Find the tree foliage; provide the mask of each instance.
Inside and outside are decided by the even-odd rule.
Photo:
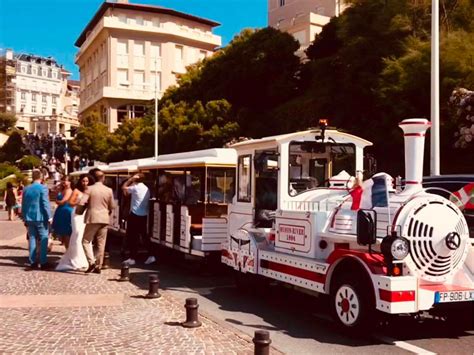
[[[72,154],[93,160],[105,161],[106,160],[109,148],[108,141],[109,134],[107,126],[103,123],[101,123],[95,115],[82,120],[82,124],[78,129],[75,137],[70,146]]]
[[[239,125],[230,119],[230,104],[225,100],[213,100],[204,105],[199,101],[192,104],[181,101],[176,104],[169,100],[162,103],[159,115],[159,153],[163,154],[215,147],[221,147],[236,134]],[[154,124],[154,111],[150,110],[143,118],[125,121],[114,133],[110,135],[108,141],[111,148],[107,158],[108,161],[126,160],[153,156],[155,135]]]
[[[17,119],[15,115],[10,113],[0,113],[0,132],[6,132],[10,129],[14,127],[17,121]]]
[[[27,155],[20,159],[18,163],[18,167],[23,170],[27,170],[41,167],[42,163],[41,159],[36,156],[32,155]]]
[[[13,131],[4,145],[0,149],[0,161],[5,162],[9,162],[14,163],[24,155],[26,150],[23,141],[21,133],[17,131]]]

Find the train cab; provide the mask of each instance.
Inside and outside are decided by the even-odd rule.
[[[154,177],[155,200],[152,206],[152,217],[151,238],[152,242],[190,254],[202,257],[206,256],[213,252],[221,252],[221,243],[227,239],[227,208],[233,197],[235,188],[235,177],[236,155],[234,150],[222,148],[159,156],[157,161],[147,164],[140,164],[140,171],[145,172]]]

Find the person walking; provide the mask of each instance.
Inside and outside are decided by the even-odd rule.
[[[49,266],[47,262],[48,234],[48,224],[52,221],[48,190],[46,186],[42,184],[43,177],[41,172],[35,169],[32,174],[33,182],[23,190],[22,207],[23,218],[28,229],[29,245],[29,262],[31,267],[47,268]],[[40,255],[39,266],[37,263],[37,245],[39,240],[40,246]]]
[[[122,189],[125,195],[131,195],[130,210],[127,221],[126,237],[130,252],[130,257],[124,262],[130,265],[135,265],[138,253],[138,249],[140,244],[140,237],[144,240],[148,253],[148,257],[144,264],[150,264],[156,261],[156,259],[152,254],[151,241],[147,232],[147,219],[149,211],[149,206],[150,192],[147,186],[143,183],[144,179],[144,174],[140,173],[131,177],[123,184]]]
[[[82,243],[89,265],[86,273],[94,272],[100,274],[103,261],[105,247],[107,234],[107,228],[110,222],[110,216],[114,207],[114,202],[112,189],[104,185],[105,176],[102,171],[96,171],[94,175],[96,179],[96,183],[85,192],[87,200],[88,206],[85,217],[85,228]],[[92,244],[94,239],[97,247],[96,257],[94,259]]]
[[[6,189],[4,193],[4,201],[8,215],[8,220],[10,221],[14,221],[15,217],[15,209],[17,206],[18,198],[17,191],[11,182],[7,182],[6,187]]]
[[[71,188],[71,182],[70,177],[66,176],[61,181],[60,190],[57,195],[56,202],[58,206],[55,211],[54,214],[52,226],[55,236],[61,240],[67,249],[69,245],[69,241],[72,231],[72,224],[71,219],[73,208],[69,203],[71,197],[73,192]]]
[[[61,271],[86,269],[90,266],[86,257],[82,243],[85,227],[84,218],[84,214],[86,206],[83,198],[87,193],[89,185],[93,184],[94,181],[91,175],[87,174],[82,174],[79,179],[77,186],[74,190],[68,204],[73,208],[73,210],[71,218],[72,232],[70,239],[69,246],[56,267],[56,270]]]

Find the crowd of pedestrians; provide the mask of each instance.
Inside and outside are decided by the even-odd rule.
[[[86,174],[81,174],[74,187],[70,176],[64,176],[56,187],[57,193],[55,201],[56,208],[52,214],[48,187],[45,183],[45,177],[40,169],[35,169],[32,174],[33,182],[19,192],[10,183],[5,194],[5,200],[10,211],[17,205],[27,229],[27,236],[29,243],[29,267],[34,268],[54,268],[47,260],[50,233],[60,240],[66,249],[55,269],[59,271],[78,270],[97,273],[101,273],[110,217],[114,209],[113,190],[104,184],[105,176],[103,172],[98,169],[93,169]],[[130,257],[124,262],[130,265],[135,265],[141,240],[143,240],[149,254],[144,264],[151,264],[157,260],[152,253],[151,241],[147,232],[147,219],[149,208],[150,191],[143,182],[144,178],[143,174],[136,174],[126,181],[122,188],[125,195],[130,197],[130,210],[128,211],[126,240],[130,251]]]

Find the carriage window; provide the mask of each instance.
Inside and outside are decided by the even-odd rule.
[[[244,156],[240,156],[238,160],[238,201],[243,202],[251,202],[251,155],[246,155]]]
[[[197,204],[199,202],[203,202],[203,185],[202,183],[204,170],[192,170],[190,171],[186,171],[186,180],[185,195],[185,199],[184,203],[187,205]]]
[[[289,171],[289,195],[295,196],[306,191],[318,188],[329,187],[328,179],[338,174],[344,170],[351,175],[355,175],[355,146],[352,144],[322,143],[314,142],[295,142],[290,144]]]
[[[172,201],[173,189],[173,183],[171,174],[165,173],[167,172],[161,172],[158,176],[158,180],[157,197],[160,202],[167,203],[171,203]]]
[[[208,187],[207,191],[208,191],[207,201],[210,203],[231,203],[234,193],[234,180],[235,174],[234,169],[208,169]]]

